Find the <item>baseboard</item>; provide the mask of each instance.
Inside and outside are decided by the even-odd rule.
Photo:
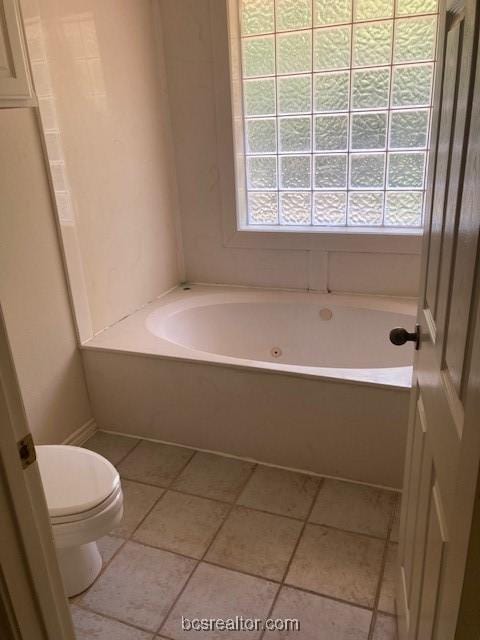
[[[63,444],[79,446],[85,443],[97,430],[96,421],[92,418],[81,426],[76,430],[69,436],[64,440]]]
[[[216,455],[223,457],[279,469],[296,473],[346,482],[394,492],[401,494],[401,490],[397,488],[384,485],[369,483],[337,476],[317,473],[313,471],[266,462],[255,458],[238,456],[233,454],[226,453],[222,451],[190,446],[176,442],[137,435],[130,434],[108,429],[98,428],[97,431],[139,440],[144,440],[156,443],[163,444]]]

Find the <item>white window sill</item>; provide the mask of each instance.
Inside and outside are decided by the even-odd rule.
[[[224,230],[224,245],[230,247],[259,249],[337,251],[419,254],[421,253],[423,230],[418,228],[393,229],[373,227],[355,228],[354,231],[345,227],[322,227],[316,228],[308,227],[308,231],[303,227],[287,227],[268,226],[256,227],[250,226],[238,229]]]

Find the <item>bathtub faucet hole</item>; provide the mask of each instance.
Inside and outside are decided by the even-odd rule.
[[[281,356],[282,354],[282,350],[278,347],[273,347],[271,350],[271,355],[275,358],[277,358]]]

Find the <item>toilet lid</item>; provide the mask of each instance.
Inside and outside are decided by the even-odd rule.
[[[77,514],[93,508],[109,497],[118,486],[120,482],[119,474],[113,465],[99,454],[83,448],[66,445],[41,445],[36,447],[36,453],[50,517],[54,517]]]

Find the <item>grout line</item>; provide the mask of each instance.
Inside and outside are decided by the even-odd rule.
[[[168,487],[171,487],[185,470],[190,463],[195,457],[197,454],[197,450],[193,450],[192,454],[191,455],[187,460],[184,465],[180,468],[178,472],[172,479]]]
[[[379,580],[376,593],[372,618],[368,638],[368,640],[373,640],[377,618],[379,612],[383,613],[378,608],[384,575],[386,566],[388,552],[390,544],[397,544],[391,540],[391,535],[395,521],[397,510],[399,510],[401,505],[401,497],[396,502],[393,507],[388,526],[386,542],[382,559],[382,563]],[[396,614],[393,615],[396,621]]]
[[[373,634],[374,634],[378,611],[378,608],[385,570],[387,560],[387,556],[389,548],[389,543],[388,538],[385,542],[382,558],[381,566],[375,596],[373,609],[373,613],[369,631],[368,640],[373,640]]]
[[[188,560],[192,560],[196,562],[200,562],[201,558],[186,554],[179,551],[173,551],[172,549],[162,546],[155,545],[139,540],[132,538],[128,538],[124,541],[134,543],[135,545],[139,545],[148,549],[151,549],[175,555]]]
[[[190,450],[191,454],[185,462],[179,469],[165,485],[160,485],[149,482],[138,480],[134,478],[126,476],[121,474],[121,472],[118,468],[135,449],[143,442],[151,442],[147,440],[141,439],[135,446],[121,461],[114,465],[122,478],[130,481],[149,486],[153,486],[159,488],[166,489],[170,488],[173,484],[183,472],[192,460],[196,454],[196,450]],[[176,446],[174,445],[164,445],[167,446]],[[152,444],[156,444],[153,441]]]
[[[249,572],[243,569],[234,568],[230,566],[224,565],[219,562],[213,561],[214,560],[203,559],[202,562],[204,564],[223,569],[234,573],[238,573],[246,576],[272,583],[280,587],[281,585],[281,581],[277,579],[266,577],[266,576]]]
[[[384,579],[387,560],[387,558],[390,547],[394,546],[398,550],[399,546],[398,541],[393,541],[391,537],[397,514],[401,508],[401,497],[394,506],[389,525],[384,560],[382,568],[379,587],[378,600],[375,605],[374,620],[372,623],[371,635],[373,639],[374,627],[373,622],[376,624],[379,612],[383,615],[388,615],[394,618],[397,625],[398,622],[396,613],[385,612],[378,608],[383,580]]]
[[[198,558],[195,566],[189,576],[180,592],[178,594],[165,616],[156,632],[157,635],[160,634],[161,630],[166,623],[175,606],[184,592],[192,577],[200,564],[205,558],[218,536],[225,523],[233,510],[240,496],[253,474],[258,465],[255,464],[251,469],[250,473],[241,487],[235,500],[230,506],[224,517],[200,559]]]
[[[124,475],[122,475],[119,471],[121,479],[122,480],[139,484],[143,486],[151,487],[164,490],[165,491],[169,489],[170,488],[170,484],[161,485],[152,483],[153,482],[148,482],[134,478]]]
[[[309,509],[300,531],[296,542],[292,550],[291,554],[280,583],[280,586],[273,600],[266,618],[272,617],[273,611],[285,582],[295,555],[306,528],[309,519],[316,503],[318,496],[325,481],[322,480],[319,484],[314,495]],[[262,640],[266,633],[266,629],[264,629],[259,639]]]
[[[187,587],[199,564],[200,564],[200,560],[196,560],[196,563],[193,567],[180,591],[174,599],[170,607],[169,607],[160,624],[156,629],[154,633],[155,636],[159,635],[162,628],[166,622],[172,611],[183,594]]]
[[[290,559],[285,570],[282,581],[283,583],[286,579],[295,554],[298,548],[301,539],[308,524],[310,524],[310,518],[323,485],[323,481],[319,483],[312,500],[311,505],[305,518],[304,523],[292,552]]]
[[[147,511],[137,524],[132,530],[130,534],[127,539],[129,541],[133,540],[133,537],[138,530],[143,524],[147,518],[152,512],[156,506],[160,503],[166,494],[168,490],[164,490],[161,495],[157,498],[155,500],[151,507]]]
[[[141,481],[135,480],[125,477],[122,478],[130,482],[135,482],[144,486],[153,487],[159,489],[163,489],[164,492],[158,500],[162,498],[165,493],[169,491],[189,496],[220,503],[229,506],[233,504],[251,510],[266,514],[288,519],[297,522],[305,522],[312,525],[327,528],[332,530],[355,535],[384,542],[387,538],[388,533],[383,536],[370,534],[363,532],[345,529],[324,523],[309,520],[311,513],[311,509],[304,518],[297,517],[277,512],[269,511],[252,506],[248,504],[239,503],[235,500],[234,502],[210,497],[200,494],[177,489],[171,485],[167,487],[162,487]],[[320,480],[319,486],[321,487],[323,483],[323,478],[318,478],[312,475],[312,477]],[[240,491],[243,493],[243,487]],[[250,475],[247,484],[251,477]]]
[[[296,585],[291,583],[286,582],[281,586],[303,592],[307,594],[319,597],[345,605],[367,611],[373,614],[373,609],[372,607],[355,602],[343,599],[336,596],[318,591],[315,591],[304,587],[300,587]]]
[[[242,569],[235,568],[213,561],[205,559],[204,555],[209,551],[207,550],[201,558],[190,556],[185,554],[165,547],[161,547],[137,540],[128,538],[129,539],[122,539],[126,542],[131,542],[137,545],[175,555],[185,559],[196,561],[196,566],[193,571],[202,563],[236,573],[275,584],[280,587],[284,586],[313,595],[322,597],[330,600],[369,611],[373,611],[372,607],[340,598],[318,591],[299,586],[293,583],[286,582],[285,578],[281,580],[266,577],[262,575],[249,572]],[[217,536],[219,531],[217,530],[209,546],[209,548]],[[218,529],[222,526],[225,520],[229,516],[225,516],[224,519]],[[385,612],[380,612],[392,616],[393,618],[393,614]],[[292,559],[295,552],[295,547],[292,553]],[[288,565],[286,572],[288,574]],[[301,538],[301,533],[299,539]]]
[[[128,452],[114,465],[117,469],[118,471],[118,466],[134,451],[138,448],[142,441],[142,439],[138,439],[138,440]]]
[[[196,452],[194,451],[186,461],[183,465],[170,480],[166,482],[162,485],[144,481],[131,477],[122,474],[118,467],[121,463],[119,462],[116,466],[120,476],[121,480],[125,480],[129,482],[133,482],[145,486],[153,487],[159,489],[163,489],[164,492],[172,488],[173,485],[189,464],[195,456]],[[129,454],[120,461],[123,462],[127,458]],[[139,443],[131,450],[133,451],[137,447]],[[145,440],[141,440],[141,442],[149,442]]]
[[[326,524],[316,522],[308,520],[306,520],[306,524],[311,525],[315,527],[320,527],[328,529],[332,531],[349,534],[360,537],[378,541],[383,542],[387,541],[387,534],[383,537],[356,531],[341,528]]]
[[[120,623],[128,627],[147,633],[153,634],[151,640],[155,639],[155,631],[142,627],[118,618],[106,613],[100,613],[97,611],[84,604],[80,605],[73,603],[80,608],[88,612],[115,622]]]
[[[402,499],[402,495],[400,494],[395,502],[394,507],[389,526],[387,538],[390,543],[398,544],[398,540],[392,540],[391,537],[395,523],[397,517],[399,521],[401,513]]]

